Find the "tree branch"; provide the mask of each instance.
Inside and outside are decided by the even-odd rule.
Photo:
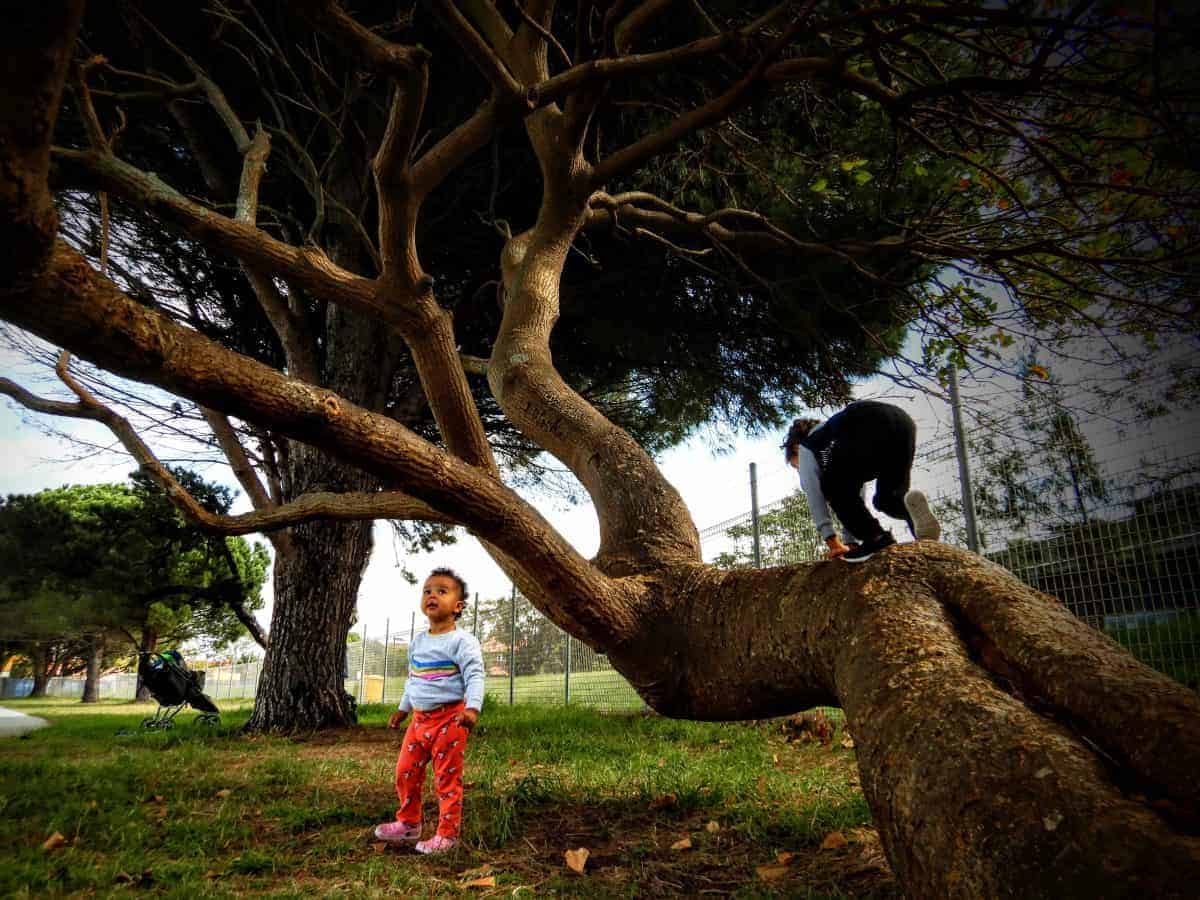
[[[316,520],[369,520],[385,518],[459,524],[455,519],[438,512],[419,500],[400,492],[363,493],[310,492],[280,506],[270,503],[249,513],[230,515],[213,513],[200,504],[159,460],[126,419],[102,403],[68,372],[69,355],[65,350],[59,357],[55,372],[79,399],[75,404],[49,400],[37,396],[6,378],[0,378],[0,391],[30,409],[59,416],[92,420],[105,425],[138,463],[141,470],[155,482],[187,520],[209,533],[230,536],[260,532],[265,533]],[[206,416],[225,417],[205,407]]]
[[[413,191],[416,196],[422,199],[427,196],[474,153],[485,146],[503,119],[508,118],[508,111],[513,109],[512,118],[519,118],[518,110],[523,111],[529,108],[527,102],[515,103],[506,101],[502,95],[494,94],[468,118],[424,153],[412,168]]]
[[[783,34],[773,42],[756,63],[740,80],[717,98],[679,117],[658,132],[648,135],[597,163],[593,172],[591,182],[594,188],[599,188],[619,176],[634,171],[651,158],[669,150],[688,135],[723,120],[750,101],[752,90],[762,82],[769,66],[799,32],[803,22],[815,4],[815,0],[809,0]]]
[[[83,182],[93,181],[133,205],[155,214],[206,246],[231,254],[251,269],[269,278],[278,276],[297,284],[315,296],[394,325],[399,325],[406,321],[404,306],[382,301],[377,295],[375,282],[341,268],[316,247],[298,248],[275,239],[257,227],[228,218],[188,199],[151,173],[145,173],[111,155],[55,148],[55,159],[67,175]]]
[[[621,20],[614,30],[613,46],[618,54],[625,55],[642,32],[652,24],[654,20],[667,12],[676,0],[645,0]]]
[[[381,279],[420,293],[431,291],[432,280],[426,278],[421,268],[416,247],[416,217],[421,198],[413,194],[410,158],[425,103],[428,83],[428,70],[423,66],[406,74],[403,80],[396,80],[386,130],[372,163],[379,207],[379,241],[383,266]],[[420,284],[425,284],[425,291],[420,290]]]
[[[637,610],[646,599],[644,584],[607,578],[578,553],[532,507],[495,478],[429,444],[392,419],[362,409],[331,392],[294,379],[222,347],[125,297],[111,282],[97,275],[81,256],[60,241],[45,275],[25,292],[0,294],[0,316],[46,339],[67,346],[117,374],[150,383],[326,451],[348,463],[385,478],[447,519],[457,521],[513,558],[520,559],[525,570],[535,575],[547,598],[547,613],[557,624],[594,646],[606,647],[637,629]]]
[[[3,156],[0,171],[0,290],[19,288],[28,280],[35,279],[52,252],[58,221],[54,201],[48,188],[50,144],[72,53],[84,8],[83,0],[51,1],[21,7],[19,15],[9,17],[0,33],[0,57],[5,61],[0,68],[0,146]]]
[[[206,407],[201,407],[201,412],[211,428],[219,446],[228,460],[235,476],[246,492],[254,510],[265,510],[275,506],[258,476],[236,432],[226,416]]]
[[[524,89],[500,57],[456,7],[453,0],[436,0],[433,4],[434,10],[455,41],[494,89],[510,96],[517,97],[524,95]]]
[[[372,70],[400,79],[412,71],[426,64],[430,55],[425,48],[401,45],[381,38],[347,14],[335,0],[294,0],[293,6],[318,29],[327,35],[353,58],[364,61]]]
[[[582,88],[621,78],[638,78],[669,70],[688,62],[718,54],[736,44],[742,37],[741,32],[728,32],[701,39],[663,51],[651,53],[593,60],[575,66],[529,88],[530,101],[538,106],[557,101]]]

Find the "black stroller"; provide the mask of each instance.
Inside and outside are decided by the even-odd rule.
[[[188,704],[199,712],[196,723],[214,727],[220,724],[219,708],[201,691],[199,675],[188,669],[178,651],[168,650],[162,653],[141,652],[138,669],[139,678],[160,706],[153,716],[143,719],[141,727],[147,729],[167,729],[173,727],[175,716]]]

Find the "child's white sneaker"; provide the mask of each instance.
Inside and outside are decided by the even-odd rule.
[[[375,838],[385,842],[393,843],[416,842],[420,840],[421,827],[408,825],[398,821],[391,821],[377,826],[374,831]]]
[[[416,852],[429,855],[445,853],[456,847],[458,843],[457,839],[443,837],[439,835],[436,835],[425,841],[418,842],[415,846]]]
[[[907,491],[904,497],[904,504],[912,520],[915,538],[919,540],[939,540],[941,533],[940,525],[932,512],[925,494],[921,491],[916,489]]]

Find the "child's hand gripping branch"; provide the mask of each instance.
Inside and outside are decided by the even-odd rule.
[[[416,635],[409,647],[409,674],[399,709],[390,716],[387,727],[398,730],[411,710],[414,715],[404,735],[396,768],[395,783],[399,804],[395,820],[376,827],[376,838],[390,842],[415,842],[418,853],[442,853],[456,846],[461,825],[463,753],[468,736],[477,721],[484,693],[484,670],[480,643],[470,634],[455,628],[465,606],[466,583],[450,569],[435,569],[426,581],[422,593],[422,611],[429,620],[429,629]],[[419,841],[423,821],[421,799],[426,767],[431,762],[439,809],[436,833],[429,840]]]

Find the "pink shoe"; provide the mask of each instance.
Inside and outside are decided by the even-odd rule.
[[[419,842],[415,845],[416,852],[424,854],[440,854],[450,851],[458,845],[458,840],[453,838],[446,838],[439,835],[435,835],[428,840]]]
[[[375,827],[374,834],[377,839],[391,843],[417,842],[420,838],[421,827],[408,825],[397,821],[391,821]]]

